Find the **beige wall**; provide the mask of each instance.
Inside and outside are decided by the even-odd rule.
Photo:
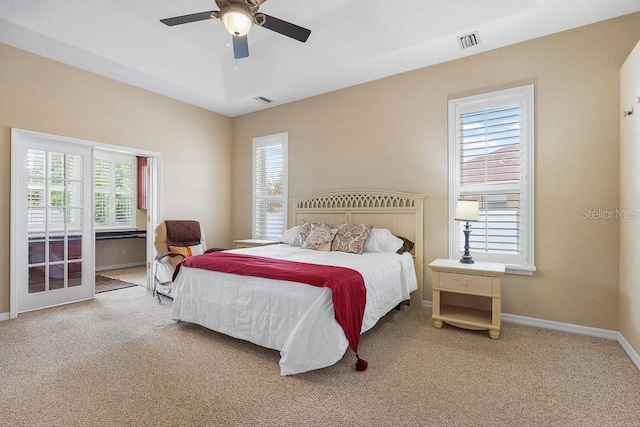
[[[174,219],[198,219],[204,224],[208,245],[226,247],[230,246],[231,198],[231,119],[38,56],[0,43],[0,225],[0,314],[9,312],[10,164],[10,131],[12,127],[159,152],[162,158],[162,205],[161,218]]]
[[[233,207],[232,238],[245,238],[251,235],[251,138],[289,131],[289,196],[293,197],[318,191],[342,188],[377,188],[426,193],[425,224],[426,262],[447,255],[447,99],[531,83],[535,84],[536,118],[535,177],[536,274],[532,277],[509,275],[503,282],[503,312],[612,330],[618,330],[618,220],[582,220],[582,209],[616,209],[618,205],[619,157],[619,69],[640,36],[640,13],[395,76],[236,118],[233,122]],[[431,300],[431,273],[427,268],[424,299]]]
[[[621,71],[621,90],[620,97],[622,110],[628,111],[633,109],[633,114],[628,117],[622,117],[620,123],[621,128],[620,165],[620,210],[629,214],[620,221],[620,284],[619,307],[619,330],[636,352],[640,355],[640,194],[640,41],[625,63]]]
[[[146,262],[146,239],[140,238],[123,238],[119,239],[96,240],[95,245],[95,263],[96,271],[108,269],[111,267],[127,265],[144,265]],[[152,229],[149,235],[152,236]]]

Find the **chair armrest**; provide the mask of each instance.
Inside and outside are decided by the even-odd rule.
[[[209,248],[204,252],[205,254],[213,252],[223,251],[227,250],[224,248]]]
[[[187,258],[182,254],[174,252],[166,252],[162,254],[160,254],[156,257],[156,261],[161,262],[167,262],[167,258],[181,257],[183,259]]]

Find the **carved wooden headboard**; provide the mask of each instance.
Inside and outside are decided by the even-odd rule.
[[[423,299],[423,271],[424,259],[423,224],[423,208],[425,195],[381,190],[361,190],[341,190],[314,194],[291,199],[290,226],[298,225],[302,219],[312,222],[323,222],[337,226],[343,223],[360,223],[373,224],[375,228],[388,228],[394,235],[404,237],[415,243],[413,253],[418,283],[418,290],[412,294],[411,305],[420,307]]]

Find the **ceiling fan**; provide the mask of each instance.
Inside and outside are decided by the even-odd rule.
[[[233,38],[234,59],[249,57],[247,35],[254,24],[279,33],[305,43],[311,32],[310,30],[263,13],[258,13],[259,6],[267,0],[214,0],[220,10],[203,12],[163,19],[159,20],[166,25],[172,26],[209,19],[220,19]]]

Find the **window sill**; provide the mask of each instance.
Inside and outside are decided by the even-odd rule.
[[[110,240],[128,238],[146,238],[146,230],[136,231],[121,231],[101,232],[97,231],[95,235],[95,240]]]
[[[532,276],[537,270],[538,269],[534,266],[511,265],[506,265],[505,272],[506,274],[521,275]]]

